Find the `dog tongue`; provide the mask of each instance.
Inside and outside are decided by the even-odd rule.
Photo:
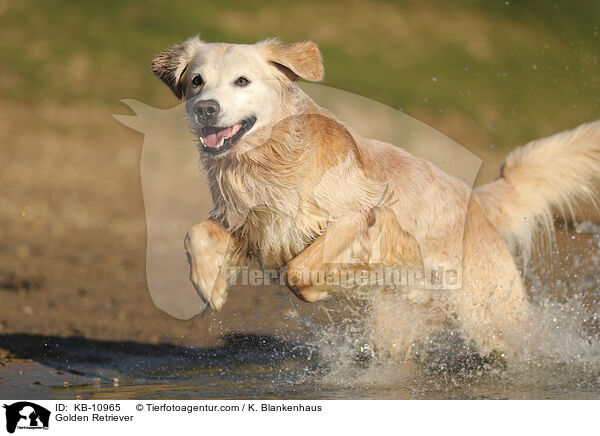
[[[205,127],[204,135],[203,138],[203,142],[206,147],[212,148],[216,147],[221,143],[221,139],[230,136],[232,128],[231,127],[220,129],[222,128],[209,127]]]

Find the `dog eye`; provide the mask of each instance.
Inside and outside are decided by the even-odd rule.
[[[204,82],[201,75],[197,75],[192,78],[192,84],[197,87],[201,86],[205,83]]]
[[[238,78],[235,83],[236,85],[242,87],[246,86],[250,83],[249,79],[246,78],[242,76]]]

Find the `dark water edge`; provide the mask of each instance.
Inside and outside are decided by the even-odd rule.
[[[362,362],[325,362],[314,347],[287,341],[271,336],[249,335],[227,335],[221,347],[196,349],[178,346],[92,340],[79,337],[66,338],[19,334],[0,335],[0,348],[8,351],[12,357],[0,364],[0,398],[9,399],[316,399],[600,399],[600,372],[584,365],[534,364],[512,372],[501,367],[485,365],[446,371],[433,370],[410,363],[375,361],[366,365]]]

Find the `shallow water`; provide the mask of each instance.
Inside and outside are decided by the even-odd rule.
[[[458,367],[446,371],[437,367],[387,361],[362,361],[326,362],[316,349],[266,336],[240,335],[229,337],[225,346],[200,350],[173,346],[125,344],[77,339],[46,339],[47,348],[55,350],[42,359],[9,361],[0,371],[2,397],[9,399],[205,399],[237,399],[250,398],[273,399],[595,399],[600,398],[600,369],[598,365],[576,361],[564,363],[538,361],[510,369],[501,364],[486,364]],[[15,335],[15,342],[23,339]]]
[[[237,366],[170,376],[135,378],[122,375],[118,387],[109,381],[87,381],[81,380],[81,384],[72,383],[69,387],[62,386],[61,377],[57,375],[54,381],[44,385],[7,389],[2,391],[2,397],[9,399],[232,399],[254,398],[269,399],[600,399],[600,382],[597,375],[593,375],[596,381],[589,381],[589,375],[582,371],[580,380],[575,373],[565,377],[562,373],[565,368],[555,367],[556,378],[549,380],[546,372],[532,372],[530,380],[517,382],[504,376],[439,376],[428,374],[417,376],[404,382],[382,384],[365,382],[347,386],[331,384],[324,380],[287,367],[252,365],[237,365]],[[28,367],[29,377],[37,378],[41,375],[34,368]]]
[[[576,235],[570,231],[563,238],[576,244],[556,252],[553,269],[533,268],[527,277],[536,311],[535,322],[523,329],[520,352],[508,362],[501,358],[488,361],[471,353],[452,332],[448,332],[422,350],[421,361],[400,361],[374,353],[368,346],[357,324],[332,322],[326,329],[310,318],[300,320],[306,329],[315,331],[312,339],[282,339],[283,335],[230,334],[225,336],[223,345],[211,348],[191,348],[165,344],[157,345],[132,342],[102,341],[79,337],[68,338],[23,334],[0,334],[0,348],[8,351],[17,358],[0,363],[0,397],[10,399],[233,399],[251,398],[272,399],[600,399],[600,255],[600,234],[595,227],[585,235]]]

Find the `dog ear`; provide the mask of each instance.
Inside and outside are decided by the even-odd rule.
[[[181,99],[183,95],[182,79],[185,73],[192,56],[192,47],[194,43],[200,43],[199,38],[192,38],[192,39],[171,47],[167,50],[160,53],[151,60],[151,68],[154,74],[162,80],[170,88],[177,98]]]
[[[306,41],[283,44],[275,40],[265,41],[268,51],[267,57],[270,63],[280,70],[291,80],[297,80],[299,77],[309,81],[319,81],[323,78],[324,72],[321,54],[317,44],[313,41]]]

